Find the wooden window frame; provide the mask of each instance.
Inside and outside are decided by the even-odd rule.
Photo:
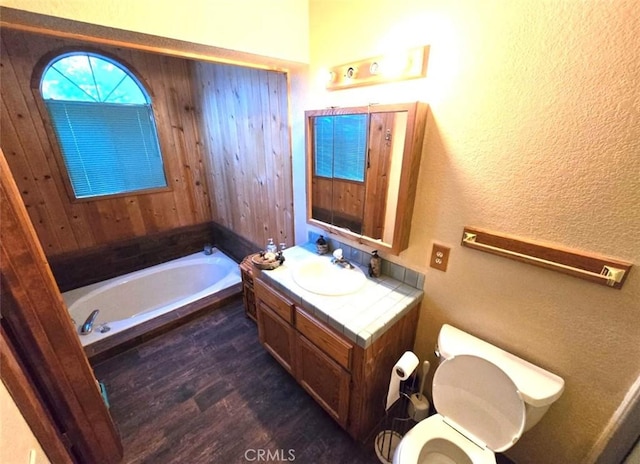
[[[170,179],[170,174],[165,154],[166,150],[157,127],[158,116],[153,101],[155,97],[150,87],[144,78],[127,61],[108,52],[94,47],[63,47],[45,54],[34,67],[31,78],[30,86],[46,131],[56,162],[61,173],[66,192],[71,203],[81,203],[134,196],[174,191]],[[156,134],[162,160],[166,186],[119,193],[78,198],[75,194],[59,141],[54,129],[50,115],[40,89],[41,81],[45,71],[56,58],[62,55],[67,55],[73,53],[87,53],[99,55],[117,63],[128,71],[143,87],[151,102],[151,108],[156,126]]]

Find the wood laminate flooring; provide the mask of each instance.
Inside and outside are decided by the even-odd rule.
[[[368,464],[379,462],[371,444],[360,445],[338,426],[295,381],[259,344],[256,325],[244,316],[242,302],[234,302],[177,328],[172,331],[94,366],[96,377],[105,384],[109,397],[111,414],[121,434],[125,453],[123,463],[182,463],[189,464],[265,462],[293,462],[305,464],[340,463]]]

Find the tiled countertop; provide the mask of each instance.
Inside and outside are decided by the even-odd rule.
[[[290,248],[284,251],[285,263],[276,269],[261,272],[261,278],[316,318],[326,323],[361,347],[366,348],[384,333],[387,329],[418,304],[422,300],[423,291],[385,275],[378,278],[368,278],[367,270],[355,262],[365,273],[367,280],[362,289],[354,293],[342,296],[325,296],[309,292],[298,285],[293,278],[292,271],[307,260],[331,259],[331,255],[318,256],[315,252],[315,245],[308,244]]]

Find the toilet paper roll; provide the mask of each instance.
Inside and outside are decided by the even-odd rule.
[[[418,357],[412,351],[406,351],[401,357],[392,369],[389,386],[385,410],[388,410],[400,397],[399,391],[400,387],[400,382],[407,379],[415,370],[419,363]]]

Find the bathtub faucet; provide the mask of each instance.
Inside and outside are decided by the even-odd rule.
[[[96,310],[93,310],[84,323],[81,327],[80,332],[81,335],[86,335],[92,332],[95,319],[99,313],[99,309],[94,309]]]

